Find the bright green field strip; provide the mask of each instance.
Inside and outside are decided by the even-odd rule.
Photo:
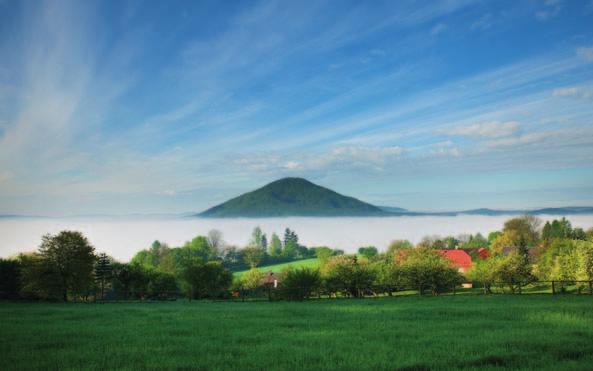
[[[279,272],[286,268],[290,266],[295,268],[300,267],[306,267],[315,268],[319,267],[319,262],[317,258],[310,258],[312,259],[307,259],[290,262],[258,267],[258,271],[259,270],[263,272],[268,272],[270,271],[275,272]],[[242,271],[236,272],[234,274],[235,277],[239,277],[247,271]]]
[[[402,369],[415,370],[442,369],[510,369],[593,370],[593,297],[586,295],[525,295],[461,296],[440,297],[404,297],[385,299],[322,300],[305,302],[184,302],[109,304],[0,304],[0,366],[3,370],[22,369],[184,369],[232,370],[237,369],[290,370],[298,369],[321,370],[327,369],[370,370]]]

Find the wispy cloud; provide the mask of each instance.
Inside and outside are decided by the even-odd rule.
[[[556,97],[573,98],[581,99],[583,98],[587,99],[593,97],[593,85],[589,85],[573,86],[554,89],[551,94]]]
[[[530,144],[540,142],[547,139],[552,137],[558,133],[552,131],[547,132],[539,132],[516,136],[491,140],[485,142],[486,145],[490,147],[513,146],[519,145]]]
[[[472,23],[471,22],[470,29],[473,30],[486,30],[492,27],[495,22],[494,17],[490,14],[484,14],[479,18]]]
[[[562,9],[562,0],[547,0],[544,1],[540,10],[536,11],[535,16],[539,21],[546,21],[559,15]]]
[[[442,33],[446,31],[448,27],[446,24],[442,23],[438,23],[430,30],[431,35],[437,35]]]
[[[235,164],[242,168],[265,174],[277,172],[310,174],[314,174],[320,171],[334,171],[338,169],[345,170],[346,168],[373,171],[383,171],[385,167],[394,161],[398,161],[404,152],[403,148],[397,146],[385,147],[373,147],[345,146],[333,148],[327,151],[301,154],[287,154],[279,152],[256,154],[252,153],[234,160]]]
[[[576,49],[576,52],[578,56],[585,59],[589,61],[593,61],[593,46],[589,46],[591,47],[580,47]]]
[[[587,98],[593,84],[593,48],[581,23],[566,20],[574,4],[548,3],[507,6],[462,0],[422,3],[407,1],[337,7],[333,2],[291,3],[268,1],[223,6],[217,3],[205,9],[200,3],[172,6],[169,12],[157,11],[151,3],[142,8],[123,3],[124,11],[114,12],[111,4],[63,0],[14,5],[11,1],[3,5],[0,22],[8,30],[0,35],[0,193],[0,202],[27,199],[32,208],[77,197],[81,208],[113,204],[121,209],[145,202],[145,207],[185,209],[210,205],[210,197],[222,197],[228,190],[286,174],[341,180],[361,174],[385,188],[404,177],[430,179],[440,172],[477,171],[482,167],[516,171],[526,164],[550,168],[587,166],[591,153],[583,138],[593,110]],[[562,5],[553,22],[541,23],[531,20],[532,33],[525,31],[525,20],[539,10],[551,11]],[[581,133],[579,137],[569,137],[563,130]],[[459,33],[466,27],[483,32]],[[526,42],[534,43],[531,48],[519,47]],[[562,151],[569,151],[571,156],[557,156]],[[500,50],[492,54],[493,41]],[[146,202],[155,196],[160,203]],[[543,27],[557,27],[546,33]],[[520,163],[510,155],[521,156]]]
[[[457,146],[451,141],[441,141],[443,142],[438,142],[431,145],[430,154],[434,156],[440,156],[438,157],[447,156],[453,156],[457,157],[462,155],[462,153],[458,146]]]
[[[565,87],[567,88],[562,88],[554,89],[552,94],[555,96],[561,97],[572,96],[577,96],[580,92],[580,90],[576,87]]]
[[[485,122],[464,126],[459,126],[445,131],[446,134],[456,136],[490,137],[491,138],[506,137],[515,133],[519,128],[519,123],[515,121],[503,122],[493,121],[491,122]]]

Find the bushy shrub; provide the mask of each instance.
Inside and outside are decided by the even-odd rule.
[[[258,288],[262,285],[262,281],[265,275],[256,268],[252,268],[241,276],[241,284],[244,289],[254,289]]]
[[[20,294],[23,299],[34,300],[40,299],[53,301],[62,299],[62,292],[60,283],[58,281],[56,273],[48,263],[47,265],[41,255],[37,253],[20,254],[18,259],[21,267],[21,290]]]
[[[179,275],[183,282],[189,299],[214,298],[218,298],[225,297],[228,293],[229,288],[232,282],[232,273],[223,267],[221,262],[215,261],[204,263],[203,258],[195,257],[197,258],[188,259],[180,270]]]
[[[577,242],[577,250],[578,254],[579,264],[577,271],[577,280],[586,280],[588,281],[593,280],[593,242],[581,241],[583,242]]]
[[[468,278],[474,282],[479,284],[487,294],[492,293],[491,289],[496,280],[496,275],[495,266],[496,260],[492,258],[485,260],[477,260],[474,264],[471,269],[468,273]]]
[[[320,266],[324,266],[330,258],[334,255],[334,251],[328,247],[323,246],[315,249],[315,253],[318,260],[320,264]]]
[[[387,249],[387,254],[393,256],[394,258],[399,256],[399,254],[403,251],[412,249],[414,246],[410,241],[406,240],[392,240]]]
[[[323,270],[323,279],[324,289],[331,294],[340,291],[350,296],[359,297],[364,295],[366,291],[372,290],[372,288],[377,276],[375,269],[366,259],[360,259],[355,256],[334,256],[328,261]]]
[[[149,276],[148,291],[151,298],[156,299],[163,300],[176,297],[178,289],[176,279],[174,275],[170,273],[157,271],[152,271]]]
[[[555,273],[553,273],[555,265],[559,265],[558,257],[568,255],[575,249],[573,241],[566,239],[555,239],[547,241],[546,245],[542,247],[534,269],[534,274],[541,280],[548,280],[558,279],[559,272],[557,267]],[[556,278],[553,277],[554,274]]]
[[[360,247],[358,250],[358,254],[365,258],[370,260],[375,259],[378,255],[378,251],[376,247],[372,246],[368,246],[366,247]]]
[[[0,259],[0,299],[16,299],[20,297],[21,283],[21,265],[18,260],[10,259]]]
[[[386,254],[383,259],[373,263],[376,274],[376,284],[378,289],[391,296],[393,292],[394,292],[405,287],[405,281],[404,270],[396,262],[393,256],[389,254]]]
[[[438,295],[438,294],[452,289],[463,282],[464,278],[455,268],[451,267],[450,262],[443,256],[430,248],[423,247],[408,251],[404,258],[401,267],[405,281],[409,287],[417,289],[421,296],[426,290],[430,290],[433,295]]]
[[[576,272],[576,279],[582,281],[593,281],[593,242],[583,241],[576,242],[578,265]],[[590,294],[593,289],[591,282],[586,283],[580,282],[578,285],[579,291],[586,287],[590,290]]]
[[[113,273],[112,277],[113,277],[112,285],[114,290],[115,296],[118,299],[122,299],[126,300],[129,299],[132,287],[132,278],[133,280],[131,264],[115,262],[112,265]]]
[[[305,267],[295,268],[289,268],[284,270],[281,275],[282,279],[280,283],[280,296],[289,300],[303,300],[312,296],[312,294],[319,290],[321,283],[320,273],[318,269],[316,269]]]
[[[526,259],[520,252],[512,252],[507,255],[499,256],[493,260],[496,281],[500,282],[507,286],[511,291],[513,293],[520,291],[522,287],[532,282],[536,279],[532,273],[531,267],[526,260]]]
[[[563,239],[556,238],[548,241],[541,254],[534,268],[534,272],[537,277],[542,280],[548,280],[559,281],[558,286],[563,291],[565,283],[561,281],[588,281],[593,279],[593,243],[587,241]],[[581,282],[576,285],[581,289],[589,284]]]

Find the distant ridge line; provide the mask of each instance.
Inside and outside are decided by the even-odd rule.
[[[303,216],[308,217],[370,216],[442,216],[475,215],[495,216],[502,215],[570,215],[593,214],[593,207],[583,206],[552,207],[535,209],[503,210],[484,208],[456,211],[443,211],[431,212],[413,211],[398,207],[388,206],[376,206],[349,196],[345,196],[330,189],[320,186],[302,178],[282,178],[253,191],[242,194],[227,201],[194,215],[199,217],[220,218],[247,217],[246,218]]]

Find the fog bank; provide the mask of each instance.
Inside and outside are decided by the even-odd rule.
[[[282,238],[284,229],[288,227],[296,231],[302,243],[308,246],[324,245],[334,248],[340,248],[352,253],[360,246],[374,245],[380,249],[386,248],[390,241],[396,239],[408,239],[416,243],[425,235],[454,235],[480,232],[485,235],[492,231],[502,229],[503,222],[512,216],[479,216],[462,215],[442,217],[431,216],[320,218],[276,218],[254,219],[245,218],[227,219],[183,218],[144,218],[140,217],[128,218],[13,218],[0,219],[0,257],[12,256],[20,252],[33,251],[39,246],[42,234],[55,233],[65,229],[82,231],[99,252],[105,252],[121,261],[127,261],[138,251],[148,247],[155,240],[166,242],[171,246],[178,246],[197,235],[206,234],[211,228],[222,231],[226,243],[243,247],[248,242],[251,231],[255,226],[259,226],[269,235],[274,231]],[[593,215],[576,215],[568,217],[574,227],[593,228]],[[544,216],[539,217],[544,220],[558,219],[558,216]]]

